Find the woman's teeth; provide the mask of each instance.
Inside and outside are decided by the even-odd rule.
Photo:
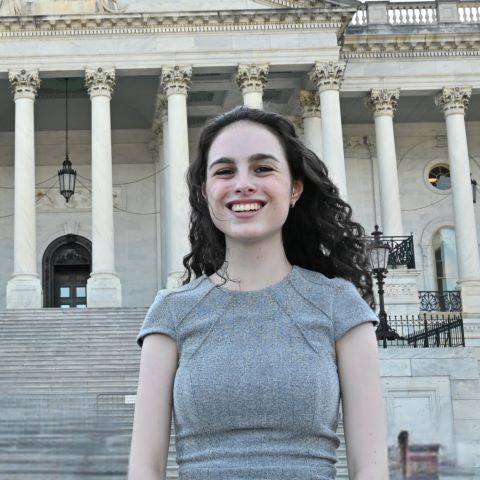
[[[233,204],[231,208],[233,212],[250,211],[254,211],[258,210],[263,206],[259,203],[249,203],[247,204]]]

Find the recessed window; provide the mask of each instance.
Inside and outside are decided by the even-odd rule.
[[[428,180],[431,185],[436,188],[440,190],[447,190],[451,188],[450,170],[447,165],[436,165],[429,171]]]

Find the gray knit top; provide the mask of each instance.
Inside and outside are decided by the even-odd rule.
[[[137,340],[141,347],[145,335],[162,332],[175,340],[179,354],[173,394],[173,409],[179,479],[184,480],[329,480],[335,479],[336,450],[339,444],[337,430],[340,391],[336,363],[335,342],[351,328],[367,320],[378,323],[375,315],[351,283],[339,278],[328,279],[324,275],[295,266],[285,278],[270,287],[252,291],[233,291],[216,285],[205,275],[178,289],[159,291],[147,314]]]

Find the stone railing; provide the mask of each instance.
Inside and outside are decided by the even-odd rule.
[[[361,5],[352,19],[351,26],[383,25],[402,26],[435,25],[441,23],[452,23],[471,24],[480,23],[480,2],[441,1],[437,1],[416,3],[404,2],[372,2]]]

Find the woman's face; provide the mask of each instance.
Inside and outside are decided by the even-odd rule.
[[[303,190],[303,182],[292,180],[284,149],[275,135],[265,126],[249,121],[239,121],[224,128],[214,140],[208,154],[205,189],[205,193],[209,206],[210,215],[215,226],[225,234],[227,245],[237,242],[256,242],[270,239],[278,240],[277,236],[281,236],[282,227],[286,220],[291,202],[296,202]]]

